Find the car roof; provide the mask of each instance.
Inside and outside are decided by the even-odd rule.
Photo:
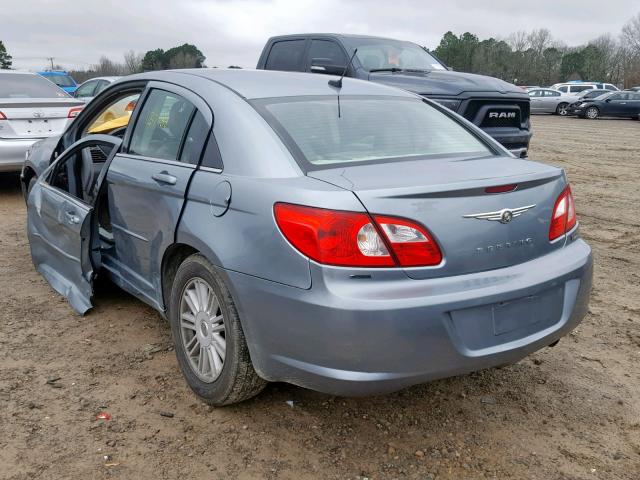
[[[188,69],[148,72],[127,77],[127,80],[143,79],[179,82],[181,75],[190,75],[215,82],[233,91],[238,95],[246,99],[301,96],[336,95],[339,91],[340,95],[376,95],[415,98],[415,94],[396,88],[372,82],[348,78],[343,78],[343,85],[340,90],[328,84],[329,80],[340,78],[332,75],[292,72],[245,69],[223,69],[203,68],[201,69]]]
[[[83,83],[94,80],[106,80],[112,82],[124,77],[120,76],[101,76],[99,77],[93,77],[86,80]]]
[[[410,41],[378,36],[359,34],[330,33],[317,33],[299,33],[275,36],[270,39],[271,40],[286,38],[291,37],[300,37],[304,38],[309,37],[331,37],[336,38],[359,39],[387,40],[411,43]]]
[[[37,73],[24,70],[14,70],[2,69],[1,71],[0,69],[0,73],[5,74],[23,74],[34,75],[38,75]]]
[[[68,72],[64,71],[52,71],[48,70],[50,71],[42,71],[36,72],[40,75],[45,76],[70,76]]]

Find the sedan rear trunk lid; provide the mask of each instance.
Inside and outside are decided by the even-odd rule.
[[[71,98],[1,98],[0,103],[0,110],[6,119],[0,120],[0,138],[9,139],[44,138],[62,133],[69,121],[69,112],[72,108],[84,106],[84,102]]]
[[[423,224],[436,240],[443,254],[443,261],[439,266],[406,268],[406,274],[415,279],[464,274],[500,268],[528,261],[562,246],[562,241],[552,242],[548,240],[549,225],[555,201],[567,183],[562,169],[524,160],[508,157],[485,157],[476,159],[461,158],[383,163],[310,171],[309,176],[352,191],[370,213],[403,217]],[[486,192],[485,188],[512,184],[517,186],[513,191],[495,194]]]

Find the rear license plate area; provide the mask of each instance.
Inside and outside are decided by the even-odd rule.
[[[536,323],[540,318],[537,313],[540,297],[536,295],[522,298],[506,302],[502,302],[492,305],[492,313],[493,331],[494,335],[501,335],[526,326]]]
[[[477,350],[495,346],[523,338],[538,332],[554,325],[561,321],[564,307],[564,284],[559,284],[551,288],[525,296],[493,303],[458,310],[450,311],[450,323],[453,340],[463,350]]]

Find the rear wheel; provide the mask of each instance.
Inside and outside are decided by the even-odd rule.
[[[589,119],[597,119],[599,116],[599,110],[596,106],[591,106],[590,108],[589,106],[585,112],[585,117]]]
[[[557,106],[556,110],[556,114],[560,115],[561,116],[566,116],[568,113],[568,103],[561,103]]]
[[[236,403],[252,397],[260,392],[267,383],[256,374],[251,361],[248,349],[234,302],[224,282],[207,259],[198,253],[187,258],[179,267],[173,283],[169,305],[169,315],[178,363],[187,382],[193,391],[207,403],[218,406]]]

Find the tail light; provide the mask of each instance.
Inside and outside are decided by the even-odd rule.
[[[77,117],[84,107],[74,107],[70,109],[68,113],[68,118],[73,118]]]
[[[0,120],[6,120],[7,118],[4,113],[0,111]]]
[[[487,187],[485,189],[485,193],[492,194],[500,193],[504,193],[513,191],[517,188],[517,184],[508,184],[506,185],[495,186]]]
[[[443,260],[440,249],[427,230],[420,225],[407,219],[378,215],[371,216],[366,213],[333,210],[282,203],[277,203],[274,207],[275,220],[286,239],[301,253],[319,263],[340,266],[367,267],[408,267],[437,265]]]
[[[568,185],[559,196],[555,203],[551,220],[549,232],[549,240],[555,240],[573,229],[577,222],[575,206],[570,186]]]
[[[133,100],[126,105],[125,110],[127,112],[131,112],[135,109],[136,103],[136,102],[137,101]]]

